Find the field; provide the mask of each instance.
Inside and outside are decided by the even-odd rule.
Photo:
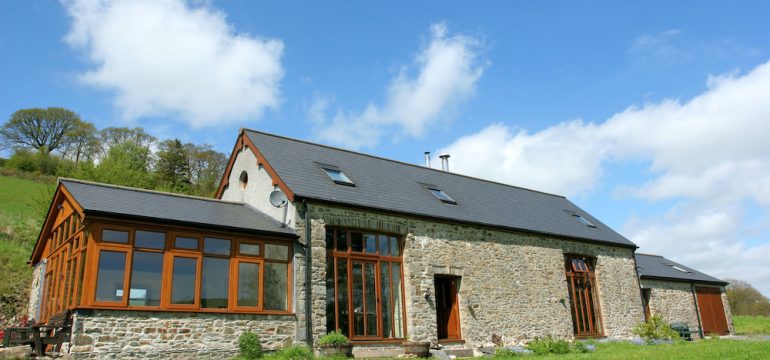
[[[759,317],[745,316],[734,316],[733,319],[735,330],[737,335],[770,335],[770,317],[765,317],[757,316]]]
[[[598,344],[597,351],[593,353],[543,356],[531,356],[537,359],[619,359],[675,359],[679,360],[700,359],[770,359],[770,341],[748,341],[716,339],[681,343],[682,344],[646,345],[642,346],[628,343],[616,343]]]

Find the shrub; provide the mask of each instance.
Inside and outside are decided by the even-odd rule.
[[[570,352],[570,344],[567,340],[561,339],[555,339],[550,335],[543,338],[536,338],[528,343],[526,347],[530,350],[536,355],[557,354],[566,354]]]
[[[515,347],[511,348],[505,347],[496,348],[493,357],[498,358],[508,358],[513,357],[524,356],[532,352],[531,351],[520,347]]]
[[[344,345],[349,343],[349,339],[339,330],[335,330],[337,331],[330,332],[322,337],[318,341],[319,346],[333,345]]]
[[[244,332],[239,338],[239,348],[242,356],[247,359],[258,359],[263,356],[263,352],[260,340],[258,336],[254,333],[250,332]]]
[[[265,359],[276,360],[311,360],[314,358],[313,351],[311,348],[305,345],[292,345],[294,346],[287,347],[265,357]]]
[[[633,328],[632,333],[642,338],[648,343],[652,343],[658,340],[666,340],[677,341],[681,340],[679,334],[671,328],[669,324],[664,321],[660,316],[656,315],[650,318],[647,322],[641,323]]]

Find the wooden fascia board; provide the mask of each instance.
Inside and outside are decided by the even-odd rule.
[[[59,210],[56,204],[57,204],[66,199],[72,204],[75,211],[80,215],[81,219],[85,219],[85,214],[83,208],[66,188],[63,183],[59,182],[49,207],[43,226],[42,226],[29,260],[32,267],[40,257],[42,250],[45,248],[47,235],[50,231]]]
[[[245,131],[242,131],[235,145],[227,166],[223,174],[223,176],[216,194],[216,199],[221,199],[225,185],[228,185],[230,175],[236,157],[243,147],[247,146],[257,159],[257,164],[261,164],[271,178],[274,185],[278,185],[283,192],[287,195],[289,201],[294,201],[294,193],[280,177],[265,157],[253,143],[246,134]]]

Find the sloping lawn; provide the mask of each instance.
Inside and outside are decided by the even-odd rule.
[[[736,334],[739,335],[770,335],[770,317],[756,316],[758,317],[746,316],[733,316],[733,322]]]
[[[40,208],[46,208],[50,202],[55,188],[54,182],[48,182],[38,181],[16,177],[0,175],[0,211],[11,217],[18,219],[24,219],[30,217],[40,217]]]
[[[546,356],[527,356],[523,358],[544,359],[558,359],[562,360],[579,359],[665,359],[690,360],[713,359],[770,359],[770,341],[748,341],[715,339],[709,340],[688,342],[677,344],[645,345],[637,345],[629,343],[598,343],[596,352],[583,354],[552,355]]]

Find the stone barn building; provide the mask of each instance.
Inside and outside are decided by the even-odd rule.
[[[352,340],[357,355],[396,355],[405,341],[427,342],[466,351],[499,339],[508,344],[547,335],[563,338],[630,337],[632,328],[645,319],[637,267],[636,245],[562,196],[530,190],[397,161],[245,129],[239,134],[215,200],[62,179],[31,260],[36,269],[30,316],[43,322],[61,311],[71,311],[74,322],[70,352],[80,357],[218,357],[237,353],[237,337],[244,331],[256,331],[268,350],[294,343],[312,343],[329,331],[340,330]],[[669,289],[676,279],[641,277],[652,288],[651,310],[662,313],[664,306],[657,307],[658,288]],[[698,282],[696,290],[714,283]]]
[[[642,290],[643,302],[646,317],[653,315],[659,315],[669,323],[678,322],[687,323],[693,333],[700,337],[707,335],[725,335],[733,333],[732,320],[725,290],[726,282],[660,256],[636,253],[636,257]]]

